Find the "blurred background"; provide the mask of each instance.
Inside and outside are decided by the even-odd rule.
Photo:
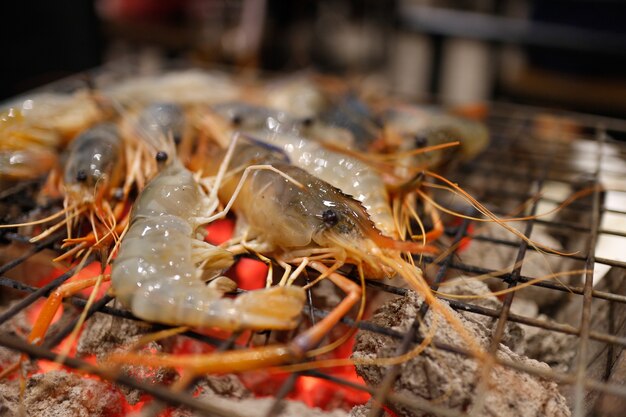
[[[423,100],[439,100],[446,104],[462,104],[498,100],[549,106],[626,118],[626,2],[618,0],[314,0],[289,1],[267,0],[69,0],[54,2],[23,0],[19,2],[5,2],[1,16],[3,60],[0,87],[0,100],[78,72],[121,60],[131,60],[140,68],[149,68],[173,60],[188,60],[195,64],[271,72],[291,71],[309,68],[344,75],[369,77],[397,93]]]

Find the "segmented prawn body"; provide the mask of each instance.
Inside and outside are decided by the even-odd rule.
[[[474,157],[487,146],[489,139],[489,133],[484,124],[476,121],[445,113],[440,110],[426,107],[420,107],[404,104],[390,106],[381,117],[385,127],[400,138],[399,143],[389,143],[403,151],[416,148],[434,146],[455,141],[460,142],[458,147],[415,155],[412,159],[412,165],[432,169],[440,168],[454,158],[458,160],[468,160]]]
[[[104,94],[122,105],[146,106],[152,103],[167,102],[189,105],[212,104],[236,99],[241,93],[241,88],[233,81],[232,77],[220,72],[208,72],[196,70],[185,70],[183,71],[174,71],[159,75],[136,77],[108,88],[104,89]]]
[[[98,109],[85,93],[79,93],[72,95],[50,94],[41,94],[17,101],[0,111],[0,181],[14,181],[32,179],[40,177],[48,173],[56,164],[60,150],[75,134],[99,118]]]
[[[206,355],[182,356],[161,355],[153,356],[130,354],[120,356],[114,355],[109,359],[114,362],[130,362],[150,366],[181,366],[194,375],[207,372],[241,371],[287,363],[304,358],[308,350],[318,345],[328,332],[361,298],[361,290],[358,285],[335,271],[345,263],[355,264],[371,278],[383,278],[386,274],[383,268],[388,267],[404,278],[412,288],[418,291],[435,312],[442,314],[469,343],[474,343],[457,317],[441,305],[425,282],[419,268],[403,259],[401,252],[409,249],[415,252],[426,249],[417,243],[397,241],[383,235],[370,220],[361,204],[329,184],[288,163],[285,154],[254,142],[238,144],[229,163],[230,176],[219,188],[220,198],[229,201],[236,195],[232,208],[244,226],[245,243],[242,247],[273,258],[283,265],[299,265],[286,283],[290,285],[303,269],[310,266],[343,290],[347,295],[328,315],[285,345],[272,345]],[[276,170],[247,170],[258,164],[270,165]],[[217,159],[208,162],[208,170],[214,172]]]
[[[233,263],[232,254],[196,238],[198,228],[217,206],[202,190],[189,171],[178,161],[174,161],[153,179],[142,192],[132,210],[130,227],[123,240],[111,274],[112,285],[117,298],[137,316],[146,320],[169,324],[203,327],[218,327],[230,330],[253,329],[288,329],[294,327],[304,301],[304,291],[299,287],[280,287],[248,292],[233,299],[223,297],[225,291],[217,286],[206,285],[205,279],[215,275]]]
[[[403,242],[384,235],[370,218],[363,204],[332,185],[296,166],[292,165],[284,154],[255,143],[240,143],[230,164],[231,169],[240,169],[255,164],[269,164],[296,182],[291,181],[273,171],[255,171],[245,179],[233,206],[234,211],[242,217],[247,229],[247,238],[257,238],[263,250],[279,251],[284,259],[299,258],[311,249],[325,248],[332,258],[349,263],[366,264],[373,277],[388,276],[378,258],[388,250],[397,254],[403,251],[428,251],[432,249],[412,242]],[[234,176],[220,188],[221,199],[230,199],[242,178]],[[280,212],[280,216],[271,214]]]
[[[376,170],[362,161],[343,153],[329,149],[319,142],[307,138],[300,134],[301,124],[291,116],[285,113],[239,103],[227,103],[216,108],[217,112],[230,120],[239,119],[234,128],[247,133],[254,139],[280,149],[288,158],[291,164],[328,183],[360,202],[375,225],[384,234],[391,237],[398,237],[391,210],[387,191],[383,180]]]

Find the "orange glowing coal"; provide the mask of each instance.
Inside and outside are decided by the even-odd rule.
[[[366,403],[371,397],[368,393],[322,379],[306,376],[299,376],[288,398],[303,402],[309,406],[329,410],[338,408],[350,410],[353,406]],[[268,270],[268,266],[263,262],[243,257],[227,274],[236,281],[239,287],[247,291],[264,287]],[[243,373],[241,378],[245,386],[258,396],[273,396],[290,374],[263,371]],[[203,342],[184,337],[175,337],[170,351],[175,354],[200,354],[212,352],[215,348]],[[219,244],[231,238],[234,228],[234,223],[228,219],[215,222],[207,228],[207,241],[213,244]],[[353,365],[325,369],[325,373],[363,385],[362,379],[357,375]],[[347,358],[351,355],[354,342],[352,338],[327,355],[328,359]],[[68,281],[73,281],[95,276],[100,273],[100,263],[94,262],[86,267]],[[124,396],[120,395],[122,399],[124,414],[139,411],[152,401],[148,397],[134,405],[128,404]],[[67,346],[70,341],[67,337],[54,351],[67,352],[72,356],[76,353],[77,340],[72,342],[72,346]],[[39,316],[44,300],[35,303],[28,313],[28,319],[32,325]],[[58,363],[39,361],[39,374],[62,368]],[[216,329],[211,329],[200,332],[224,339],[229,337],[230,333]],[[250,332],[245,332],[235,341],[235,345],[244,346],[250,341]],[[40,286],[45,285],[66,271],[59,269],[39,283]],[[103,296],[109,287],[108,282],[99,289],[97,298]],[[82,359],[95,365],[96,361],[95,355]],[[61,317],[62,309],[56,314],[53,324]],[[82,295],[87,297],[92,289],[86,289]],[[63,368],[70,372],[77,372],[67,368]],[[86,374],[85,378],[95,378]],[[109,273],[108,267],[105,273]],[[112,389],[118,389],[112,385]]]

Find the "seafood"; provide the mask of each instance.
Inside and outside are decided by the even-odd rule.
[[[171,136],[175,143],[179,143],[182,139],[185,128],[185,115],[182,107],[176,103],[166,102],[157,102],[149,105],[140,113],[137,124],[139,130],[144,138],[153,146],[158,149],[161,143],[155,143],[155,138],[167,138]]]
[[[234,299],[223,297],[224,291],[215,286],[207,285],[203,279],[217,273],[233,263],[232,254],[195,238],[197,230],[216,206],[203,192],[190,171],[186,170],[178,161],[174,161],[152,180],[141,193],[132,210],[130,227],[123,240],[112,270],[111,278],[114,291],[118,299],[140,318],[163,323],[201,327],[218,327],[231,330],[248,329],[289,329],[294,327],[304,301],[304,291],[297,287],[278,287],[245,293]]]
[[[0,150],[0,180],[26,180],[38,178],[48,173],[56,163],[57,159],[57,155],[55,151],[45,147],[34,146],[26,149],[9,151]],[[0,190],[4,189],[0,184]]]
[[[430,152],[414,156],[413,165],[434,168],[440,167],[450,162],[453,157],[462,160],[468,160],[474,157],[487,146],[489,139],[489,133],[484,125],[479,122],[444,113],[437,109],[407,105],[394,105],[383,114],[382,119],[386,130],[400,136],[401,140],[399,144],[395,144],[402,150],[427,147],[454,141],[459,141],[461,145],[457,148]]]
[[[277,250],[285,254],[295,249],[308,249],[314,247],[328,248],[327,252],[342,262],[366,263],[374,275],[381,277],[386,276],[377,258],[383,254],[383,250],[423,252],[433,249],[413,242],[398,241],[384,235],[371,220],[363,205],[337,188],[300,168],[289,164],[285,155],[255,143],[243,143],[238,145],[230,165],[231,169],[245,167],[255,164],[269,164],[303,186],[301,187],[272,171],[256,171],[247,178],[232,177],[220,187],[219,194],[222,199],[231,199],[240,181],[244,181],[240,193],[233,205],[235,212],[243,218],[247,227],[247,237],[256,238],[265,250]],[[268,213],[282,213],[277,217]]]
[[[118,223],[123,214],[124,206],[123,202],[111,204],[111,198],[117,189],[126,181],[124,165],[124,142],[119,133],[117,126],[111,123],[100,123],[80,134],[70,145],[64,157],[64,167],[61,175],[54,169],[48,178],[47,193],[52,195],[62,192],[64,196],[64,210],[48,218],[36,221],[40,223],[65,214],[65,218],[30,240],[34,242],[42,239],[65,224],[67,228],[67,236],[62,247],[75,246],[55,260],[62,260],[82,252],[89,247],[98,247],[101,251],[103,265],[107,263],[109,244],[117,238],[125,226],[124,222]],[[83,236],[75,236],[74,232],[81,233],[81,225],[84,220],[91,226],[91,231]]]
[[[194,104],[208,104],[232,100],[240,95],[240,89],[229,76],[218,72],[207,72],[196,70],[189,70],[185,71],[175,71],[165,74],[132,78],[125,82],[120,83],[104,90],[105,95],[124,105],[146,105],[157,102],[169,102],[189,105]]]
[[[398,237],[389,203],[389,197],[382,178],[374,169],[362,161],[348,155],[328,149],[318,142],[294,133],[294,120],[286,114],[239,103],[227,103],[216,108],[218,113],[230,118],[231,122],[236,115],[241,121],[232,127],[250,134],[254,139],[281,149],[289,157],[289,162],[337,188],[361,202],[378,229],[388,236]]]
[[[79,135],[71,144],[69,148],[63,176],[66,195],[70,201],[89,202],[94,198],[94,189],[100,186],[104,187],[119,184],[123,172],[116,164],[122,160],[123,142],[115,125],[110,123],[102,123],[91,128]]]
[[[345,262],[368,267],[373,271],[383,272],[382,266],[389,267],[406,279],[408,283],[420,293],[433,310],[443,315],[476,351],[480,350],[474,340],[465,330],[459,319],[442,306],[423,279],[420,270],[402,259],[399,250],[424,250],[424,246],[411,242],[402,242],[383,236],[369,219],[360,203],[347,196],[337,189],[298,168],[288,164],[283,154],[254,143],[237,144],[230,167],[241,174],[228,178],[218,190],[223,199],[231,200],[239,190],[239,195],[234,201],[233,208],[247,227],[245,237],[255,240],[247,240],[243,250],[250,248],[272,256],[284,265],[300,264],[287,281],[292,282],[304,268],[311,267],[338,286],[347,295],[328,315],[288,343],[203,355],[182,356],[162,355],[150,356],[137,354],[113,355],[108,360],[119,363],[129,362],[147,366],[171,366],[184,367],[191,376],[208,372],[241,371],[281,364],[302,359],[310,349],[319,344],[328,332],[361,298],[361,288],[335,270]],[[257,170],[246,176],[247,169],[259,163],[269,164],[278,170]],[[334,261],[334,266],[328,267],[323,261]]]
[[[35,141],[39,142],[44,138],[48,147],[55,147],[61,142],[67,142],[80,132],[97,121],[102,117],[102,112],[90,91],[80,90],[71,95],[63,94],[47,93],[35,95],[14,103],[6,110],[2,120],[7,122],[7,116],[12,116],[9,133],[3,127],[2,132],[3,137],[13,137],[22,140]]]
[[[409,253],[439,252],[425,243],[398,240],[403,236],[394,219],[389,193],[382,177],[372,166],[354,156],[359,149],[368,148],[385,133],[385,123],[395,124],[399,135],[411,136],[411,130],[395,119],[381,120],[355,95],[329,96],[312,84],[303,87],[307,92],[264,102],[252,93],[247,97],[228,77],[191,71],[138,79],[107,89],[103,94],[120,110],[117,125],[102,122],[80,135],[69,145],[63,178],[67,216],[65,221],[70,235],[88,222],[92,227],[90,239],[71,238],[65,243],[78,245],[68,253],[77,253],[87,247],[102,247],[109,251],[102,259],[102,271],[117,251],[111,272],[112,290],[119,301],[141,319],[174,325],[223,328],[229,330],[289,330],[297,327],[305,299],[304,289],[295,284],[301,273],[312,270],[339,287],[347,295],[332,312],[287,344],[192,358],[140,357],[129,354],[117,359],[161,366],[170,363],[193,367],[195,372],[249,369],[301,359],[323,340],[325,334],[362,299],[362,288],[337,271],[344,265],[353,265],[361,278],[379,279],[399,275],[463,335],[463,328],[437,301]],[[269,274],[266,289],[245,292],[232,299],[228,293],[236,288],[235,283],[219,275],[234,262],[234,256],[248,252],[282,266],[286,272],[276,287]],[[221,248],[203,241],[203,226],[232,209],[237,219],[238,235]],[[210,138],[217,139],[222,149],[194,174],[182,164],[199,162]],[[143,156],[150,154],[156,175],[143,188]],[[194,136],[189,160],[173,145],[179,138]],[[129,213],[125,212],[131,188],[139,193]],[[204,125],[199,121],[204,110],[214,118]],[[229,140],[233,132],[243,132],[240,142]],[[120,203],[112,203],[117,189],[123,190]],[[323,142],[342,142],[333,149]],[[266,109],[244,101],[270,105]],[[42,339],[41,330],[30,341]],[[83,288],[94,280],[75,286]],[[197,179],[206,173],[214,177]],[[111,250],[109,238],[117,245]],[[58,298],[71,292],[59,292]]]

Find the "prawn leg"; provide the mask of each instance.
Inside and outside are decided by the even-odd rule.
[[[55,314],[58,310],[64,298],[70,297],[87,288],[93,287],[99,279],[103,282],[110,280],[110,275],[104,275],[103,277],[97,276],[74,282],[67,283],[62,285],[49,295],[45,303],[27,339],[30,343],[39,344],[42,342],[45,335]]]
[[[336,272],[331,272],[327,277],[345,293],[346,297],[324,318],[306,331],[287,344],[260,347],[224,352],[218,352],[205,355],[189,355],[185,356],[177,355],[143,355],[135,353],[115,354],[109,356],[108,362],[118,364],[129,364],[153,367],[169,367],[182,368],[191,375],[198,375],[206,373],[240,372],[279,365],[305,358],[306,352],[317,346],[329,332],[351,309],[361,299],[361,289],[358,285]],[[328,273],[329,268],[321,262],[313,261],[308,265],[322,274]],[[276,309],[268,303],[263,308],[270,309]],[[285,289],[290,287],[276,287],[271,290]]]

